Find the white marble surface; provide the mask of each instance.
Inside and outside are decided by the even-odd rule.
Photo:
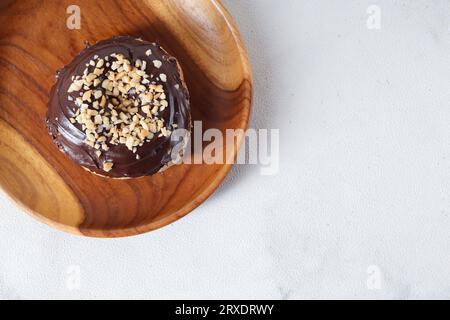
[[[0,199],[0,298],[289,298],[450,298],[450,1],[362,0],[333,1],[329,0],[226,0],[225,3],[241,27],[254,68],[256,92],[252,125],[257,128],[281,128],[281,156],[279,173],[274,176],[261,176],[257,167],[238,166],[217,193],[189,216],[164,229],[134,238],[111,240],[86,239],[61,233],[38,223],[19,210],[3,195]],[[368,7],[373,4],[381,9],[381,30],[369,30],[366,25]]]

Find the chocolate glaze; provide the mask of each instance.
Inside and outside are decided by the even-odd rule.
[[[134,154],[124,145],[114,145],[108,144],[110,150],[97,157],[95,149],[82,142],[87,138],[80,125],[71,123],[69,119],[74,116],[78,108],[74,101],[79,96],[79,92],[67,93],[72,81],[72,76],[82,75],[87,63],[96,56],[104,57],[114,53],[121,54],[133,64],[138,59],[147,61],[146,73],[154,75],[155,82],[163,85],[169,105],[159,116],[169,128],[174,124],[181,128],[190,131],[191,127],[191,117],[189,107],[189,94],[184,82],[177,60],[162,49],[159,45],[127,36],[121,36],[102,41],[92,46],[87,45],[85,49],[68,65],[57,72],[57,81],[51,91],[46,120],[48,130],[55,144],[75,162],[93,172],[105,176],[117,178],[130,178],[151,175],[159,171],[171,161],[171,150],[179,141],[171,141],[171,137],[157,137],[146,143]],[[102,171],[103,165],[107,161],[113,162],[115,167],[109,172]],[[156,81],[156,76],[162,73],[167,74],[167,82]],[[164,63],[158,70],[153,64],[152,60],[159,60]],[[149,48],[152,52],[151,56],[145,55]],[[73,102],[68,100],[69,94],[73,98]],[[105,90],[99,85],[97,90]],[[136,160],[136,154],[141,158]]]

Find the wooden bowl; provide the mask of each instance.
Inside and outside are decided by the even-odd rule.
[[[67,9],[74,1],[16,1],[2,0],[0,6],[0,185],[12,198],[34,216],[50,225],[72,233],[96,237],[117,237],[135,235],[162,227],[186,215],[209,197],[223,180],[232,167],[228,164],[202,165],[179,165],[150,177],[127,180],[117,180],[98,177],[84,170],[72,162],[53,145],[45,126],[45,120],[49,91],[55,80],[55,71],[69,62],[83,47],[86,40],[92,43],[117,35],[131,35],[151,41],[157,41],[180,61],[191,95],[192,120],[203,122],[203,131],[209,128],[217,128],[223,132],[227,129],[247,129],[251,110],[252,78],[247,54],[235,23],[219,0],[190,0],[102,1],[76,0],[81,12],[81,30],[67,28]],[[230,156],[236,156],[236,146]],[[217,153],[225,155],[225,149]]]

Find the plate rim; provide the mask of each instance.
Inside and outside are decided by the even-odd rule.
[[[48,218],[25,205],[22,201],[9,192],[0,184],[0,194],[5,196],[11,200],[20,209],[40,222],[53,228],[73,235],[91,238],[119,238],[136,236],[160,229],[173,223],[181,219],[203,204],[219,188],[234,165],[227,161],[221,167],[214,177],[214,181],[197,196],[178,210],[165,217],[139,226],[119,228],[115,229],[85,228],[67,225],[57,221]],[[240,63],[244,71],[244,75],[249,78],[244,81],[248,81],[250,85],[248,89],[250,98],[244,101],[244,107],[248,111],[242,121],[244,132],[249,128],[250,118],[253,106],[253,75],[247,50],[236,22],[224,5],[221,0],[206,0],[211,3],[224,20],[233,37],[234,42],[239,51]],[[234,151],[233,158],[237,155],[243,142],[243,138],[238,136],[236,144],[237,146]]]

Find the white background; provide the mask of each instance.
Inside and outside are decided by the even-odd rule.
[[[450,298],[450,1],[350,0],[343,1],[321,0],[225,0],[225,4],[238,22],[248,48],[254,71],[255,97],[252,126],[256,128],[280,128],[280,170],[276,176],[261,176],[258,166],[237,166],[221,188],[203,205],[185,218],[161,230],[133,238],[109,240],[82,238],[61,233],[37,222],[18,209],[3,195],[0,199],[0,298],[272,298],[276,299],[321,298]],[[367,7],[377,4],[382,13],[380,30],[367,29]]]

